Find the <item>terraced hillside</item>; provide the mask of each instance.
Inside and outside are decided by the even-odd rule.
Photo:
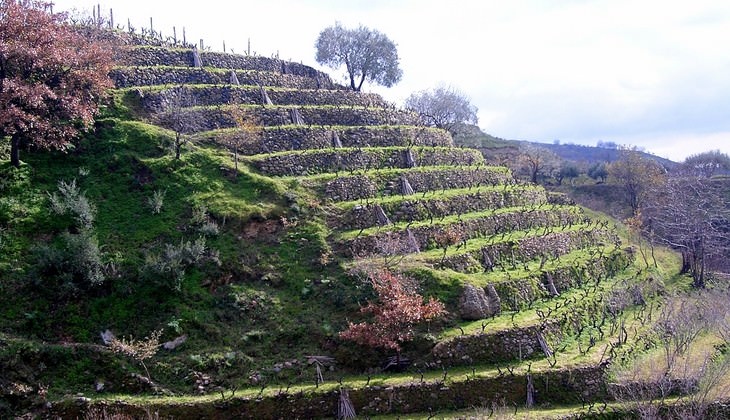
[[[135,46],[122,53],[119,66],[111,73],[119,92],[140,119],[164,127],[182,139],[228,150],[249,170],[291,189],[292,207],[308,206],[283,218],[315,218],[324,228],[329,253],[319,256],[340,275],[364,267],[385,267],[416,279],[421,293],[444,301],[449,315],[404,348],[400,372],[373,370],[389,354],[362,349],[342,341],[334,330],[317,356],[275,366],[276,372],[301,365],[301,373],[278,382],[262,383],[252,376],[238,378],[229,398],[226,390],[189,400],[144,400],[115,396],[116,402],[57,404],[51,411],[69,417],[100,409],[140,414],[151,407],[163,417],[258,418],[314,418],[340,415],[345,389],[358,415],[426,413],[480,406],[543,406],[592,403],[609,399],[604,373],[609,360],[631,351],[644,323],[626,321],[621,315],[644,303],[662,287],[660,283],[646,284],[633,264],[633,252],[625,250],[611,222],[589,217],[582,209],[540,187],[516,182],[507,168],[486,165],[478,150],[454,147],[448,132],[420,125],[418,116],[387,103],[378,95],[352,92],[336,84],[325,74],[299,64],[272,59],[151,46]],[[248,281],[231,275],[220,286]],[[351,278],[353,295],[363,296],[360,285]],[[344,318],[322,321],[344,328]],[[314,365],[323,382],[309,377]],[[308,247],[307,240],[300,240],[301,253]],[[230,165],[222,169],[230,178]]]

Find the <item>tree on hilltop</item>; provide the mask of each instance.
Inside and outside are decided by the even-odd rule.
[[[388,37],[380,32],[361,25],[355,29],[348,29],[341,26],[339,22],[333,26],[326,28],[320,33],[315,45],[316,49],[316,61],[321,64],[326,65],[334,69],[344,65],[348,74],[351,90],[360,91],[365,79],[388,87],[390,87],[399,82],[402,76],[402,71],[399,67],[399,59],[396,46]]]
[[[20,163],[20,147],[27,144],[40,149],[67,150],[73,146],[71,142],[78,133],[92,125],[102,93],[113,85],[107,74],[112,67],[111,53],[112,49],[83,36],[65,21],[65,14],[50,12],[50,3],[36,0],[0,1],[0,139],[11,142],[11,164],[17,167]]]
[[[447,130],[453,135],[455,134],[455,128],[462,123],[477,124],[478,120],[477,114],[478,108],[471,104],[467,96],[456,88],[440,86],[432,90],[425,90],[411,94],[405,101],[405,108],[409,109],[419,114],[425,124]]]

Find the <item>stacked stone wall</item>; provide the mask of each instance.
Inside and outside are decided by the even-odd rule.
[[[434,412],[479,407],[523,405],[527,397],[527,377],[523,374],[505,374],[500,376],[478,377],[465,381],[454,382],[432,381],[417,381],[391,386],[370,385],[363,388],[349,390],[349,397],[358,415],[365,416]],[[149,402],[143,407],[119,402],[105,405],[106,412],[120,412],[136,418],[142,418],[151,411],[163,418],[210,418],[223,419],[302,418],[336,418],[340,395],[338,390],[314,392],[286,392],[260,397],[236,397],[224,401],[219,399],[196,403],[169,404]],[[609,398],[604,379],[606,365],[600,365],[531,373],[535,391],[533,396],[536,404],[571,404],[605,400]],[[71,403],[53,407],[48,414],[63,418],[83,418],[89,406]]]
[[[200,106],[211,106],[225,104],[241,104],[264,105],[260,88],[256,86],[236,86],[232,85],[218,86],[186,86],[183,85],[159,91],[146,92],[138,90],[140,105],[149,112],[161,112],[165,110],[172,104],[178,104],[185,107]],[[274,89],[269,88],[265,90],[273,105],[354,106],[382,108],[390,107],[388,103],[376,94],[354,92],[350,90]]]
[[[277,107],[254,107],[248,106],[244,111],[264,126],[293,125],[292,110],[297,109],[307,126],[322,126],[343,125],[352,126],[375,125],[417,125],[417,118],[414,114],[402,110],[381,108],[333,107],[303,107],[299,108]],[[184,133],[193,133],[235,127],[235,122],[230,112],[224,107],[213,107],[211,108],[185,108],[178,111],[185,122],[183,129]],[[170,111],[158,115],[160,125],[171,128],[165,121],[168,120],[177,121],[177,117],[172,119],[166,116]]]
[[[206,140],[225,146],[237,143],[240,154],[249,155],[297,150],[333,148],[333,136],[337,135],[343,147],[376,147],[399,146],[438,146],[447,147],[453,145],[451,137],[446,131],[434,129],[424,129],[423,127],[385,126],[335,127],[330,128],[318,127],[287,127],[267,127],[261,135],[254,138],[239,130],[216,131],[203,134]]]
[[[332,85],[330,78],[327,74],[305,65],[274,58],[202,51],[199,55],[203,66],[224,69],[234,69],[263,71],[300,76],[315,79],[319,79],[322,84]],[[193,49],[182,49],[147,46],[138,46],[125,49],[118,54],[117,61],[130,66],[164,66],[193,67]]]
[[[504,184],[512,184],[514,180],[510,172],[501,168],[477,167],[473,168],[434,169],[427,171],[415,170],[400,174],[375,174],[338,177],[321,184],[317,187],[321,194],[334,201],[348,201],[367,198],[373,198],[379,195],[389,196],[402,194],[401,186],[402,178],[407,180],[416,194],[430,191]],[[425,145],[440,145],[434,142]],[[450,146],[450,142],[444,145]]]
[[[432,356],[436,363],[448,366],[478,364],[490,364],[544,357],[538,338],[538,333],[545,337],[550,337],[552,341],[559,340],[562,335],[560,326],[556,320],[548,323],[526,327],[495,331],[478,334],[467,335],[456,337],[447,341],[441,341],[432,349]]]
[[[374,149],[364,148],[362,149],[340,149],[309,151],[275,154],[259,157],[250,160],[251,164],[258,170],[265,174],[272,176],[298,176],[329,172],[347,172],[383,168],[408,168],[406,156],[407,152],[405,148],[390,148]],[[442,148],[423,148],[415,147],[410,149],[417,165],[422,166],[433,166],[453,164],[470,165],[482,162],[482,157],[478,151],[470,149]]]
[[[504,189],[493,189],[442,198],[438,196],[421,199],[409,199],[375,205],[371,204],[356,205],[349,209],[343,214],[333,217],[330,223],[345,230],[364,229],[378,225],[378,206],[382,209],[392,222],[408,222],[414,220],[438,220],[444,216],[464,214],[507,207],[511,207],[544,204],[546,200],[544,190],[530,187],[515,188]]]
[[[109,75],[117,88],[163,85],[199,84],[215,84],[230,85],[230,70],[186,67],[120,67],[112,70]],[[256,85],[298,89],[329,89],[336,90],[342,88],[333,84],[303,76],[264,71],[242,70],[236,70],[237,77],[241,85]]]
[[[552,209],[544,209],[528,212],[524,210],[498,213],[492,215],[446,224],[420,225],[411,227],[407,230],[390,231],[384,230],[372,235],[361,236],[344,242],[340,244],[343,253],[358,256],[365,256],[380,253],[386,244],[403,244],[396,249],[406,250],[409,243],[414,240],[421,251],[437,248],[434,238],[450,233],[460,236],[465,239],[493,236],[502,233],[516,230],[583,222],[584,216],[570,208]]]

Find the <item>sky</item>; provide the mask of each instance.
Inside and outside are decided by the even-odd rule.
[[[386,34],[397,46],[403,78],[395,87],[364,86],[362,90],[379,93],[400,107],[410,94],[444,85],[459,89],[478,108],[479,126],[488,134],[507,139],[596,145],[600,141],[635,146],[662,157],[680,161],[693,154],[716,149],[730,155],[730,2],[725,0],[570,0],[438,0],[254,0],[189,2],[160,0],[56,0],[54,11],[74,9],[89,12],[98,3],[106,16],[112,8],[116,24],[126,25],[128,18],[136,28],[153,24],[155,30],[171,36],[175,26],[179,38],[184,26],[188,43],[202,39],[211,49],[244,52],[250,39],[251,51],[264,56],[273,56],[302,63],[328,72],[335,80],[344,82],[344,70],[321,67],[315,61],[315,42],[320,31],[339,22],[350,29],[362,25]]]

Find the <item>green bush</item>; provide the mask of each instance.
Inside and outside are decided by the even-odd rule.
[[[60,240],[50,245],[40,245],[34,249],[37,280],[47,286],[51,284],[53,290],[64,295],[75,295],[89,290],[94,287],[102,284],[106,279],[106,271],[105,256],[101,250],[95,234],[89,230],[83,230],[77,234],[73,234],[66,232],[61,235]]]
[[[200,237],[193,241],[181,240],[179,244],[175,245],[171,244],[165,244],[163,250],[158,253],[150,253],[146,256],[145,261],[142,267],[142,274],[146,277],[151,279],[157,282],[161,285],[177,291],[181,290],[183,281],[188,268],[201,265],[207,261],[211,261],[215,263],[219,263],[217,252],[213,251],[208,248],[204,237]]]
[[[95,207],[78,188],[75,179],[67,183],[62,180],[58,182],[58,191],[48,195],[52,211],[56,214],[61,215],[70,215],[74,220],[79,228],[90,229],[93,225],[95,217],[96,211]]]

